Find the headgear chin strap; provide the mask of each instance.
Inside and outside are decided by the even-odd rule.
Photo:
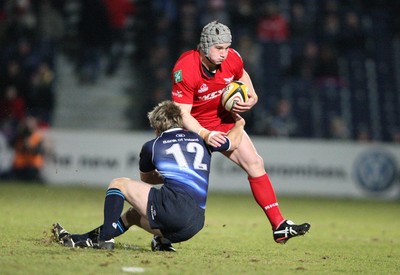
[[[210,47],[216,44],[232,43],[232,38],[230,29],[225,25],[217,21],[213,21],[204,26],[204,27],[202,31],[200,39],[200,43],[198,45],[198,49],[202,50],[205,54],[205,55],[209,60],[208,55]]]

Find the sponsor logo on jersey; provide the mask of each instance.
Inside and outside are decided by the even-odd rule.
[[[206,84],[202,84],[199,90],[198,89],[198,93],[203,93],[207,91],[208,91],[209,88],[208,87]]]
[[[213,99],[218,97],[222,94],[223,90],[223,89],[219,90],[205,95],[203,96],[199,96],[198,99],[202,101],[205,101]]]
[[[176,71],[172,74],[174,74],[174,79],[175,83],[181,82],[183,80],[182,75],[182,70],[177,70],[179,71]]]
[[[172,96],[179,97],[183,97],[182,92],[183,91],[172,91]]]
[[[228,84],[233,81],[234,77],[235,76],[232,76],[228,78],[224,78],[225,84]]]

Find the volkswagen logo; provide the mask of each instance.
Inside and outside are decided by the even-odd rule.
[[[355,160],[354,169],[354,173],[355,179],[360,186],[369,191],[376,192],[381,192],[389,189],[393,185],[396,178],[397,170],[397,164],[395,158],[389,153],[383,150],[370,150],[363,153]]]

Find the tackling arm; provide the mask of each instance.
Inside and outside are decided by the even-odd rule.
[[[245,121],[241,116],[237,114],[233,114],[233,116],[235,120],[236,121],[234,126],[229,132],[227,135],[231,142],[231,146],[229,150],[230,151],[232,151],[236,149],[239,145],[242,139],[242,138],[244,131]]]
[[[152,185],[162,184],[163,183],[163,179],[162,177],[157,170],[152,170],[154,171],[146,172],[140,172],[140,175],[141,181],[145,182]]]
[[[193,105],[189,104],[175,103],[180,107],[183,121],[184,128],[199,134],[206,142],[208,144],[215,147],[219,147],[221,144],[225,143],[225,137],[223,132],[214,131],[210,131],[201,126],[199,122],[191,115],[191,110],[192,106]]]

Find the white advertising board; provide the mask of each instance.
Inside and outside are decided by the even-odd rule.
[[[14,153],[10,148],[7,141],[6,137],[0,132],[0,175],[8,171],[12,168],[12,165],[14,157]]]
[[[400,146],[392,144],[365,144],[350,142],[331,142],[311,140],[282,140],[254,137],[253,140],[259,154],[263,157],[265,166],[270,176],[277,194],[363,198],[370,198],[399,199],[400,195],[399,165],[400,161]],[[140,149],[143,143],[155,135],[151,132],[131,132],[121,133],[50,130],[47,134],[51,150],[44,171],[45,180],[50,184],[78,184],[92,186],[107,186],[111,179],[118,177],[139,178],[138,165]],[[210,190],[233,192],[250,192],[246,174],[237,166],[220,154],[215,152],[212,161],[212,170],[210,178]]]

